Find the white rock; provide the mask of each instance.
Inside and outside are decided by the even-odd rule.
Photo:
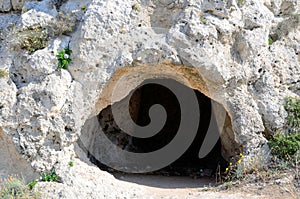
[[[6,48],[6,40],[1,42],[0,59],[0,68],[10,72],[10,76],[0,80],[0,126],[11,139],[17,149],[36,171],[44,171],[56,168],[64,183],[63,185],[42,183],[40,186],[48,196],[53,192],[54,196],[65,198],[75,198],[78,193],[80,198],[91,197],[99,198],[108,197],[114,186],[103,186],[105,177],[114,182],[109,175],[76,159],[76,163],[84,168],[76,168],[72,171],[78,178],[69,177],[67,161],[76,156],[73,146],[82,134],[86,122],[98,115],[101,110],[124,97],[141,83],[145,78],[170,77],[200,91],[224,107],[230,118],[227,134],[233,140],[222,142],[241,145],[248,160],[260,152],[267,157],[267,141],[263,134],[264,130],[273,134],[284,126],[286,113],[283,107],[284,98],[288,96],[299,96],[300,62],[300,34],[296,23],[292,26],[286,22],[290,21],[289,13],[299,14],[299,1],[271,0],[246,0],[242,6],[233,1],[165,0],[161,1],[149,0],[142,3],[129,0],[102,0],[84,1],[70,0],[63,4],[59,10],[75,15],[79,22],[71,35],[58,38],[51,38],[46,48],[29,55],[25,51]],[[56,20],[57,12],[52,1],[46,0],[39,2],[30,2],[25,4],[28,10],[20,16],[12,15],[13,23],[18,21],[24,28],[36,25],[46,26]],[[68,70],[57,71],[57,52],[68,46],[74,51],[71,55],[73,61]],[[109,96],[113,91],[114,83],[119,81],[124,74],[131,74],[122,84],[119,98],[112,101]],[[0,30],[7,28],[11,14],[0,15]],[[270,35],[278,33],[279,29],[282,34],[269,45],[268,40]],[[133,196],[118,183],[127,198]],[[227,145],[222,152],[235,151]],[[141,7],[140,11],[133,9],[135,2]],[[100,188],[94,195],[90,189]],[[85,11],[80,10],[83,5],[89,6]],[[89,138],[89,132],[82,137]],[[1,0],[0,9],[5,4]]]
[[[35,0],[11,0],[11,4],[13,9],[16,10],[22,10],[24,4],[29,1],[37,1]]]
[[[1,151],[0,162],[0,178],[3,179],[10,177],[8,176],[16,175],[20,178],[24,178],[25,181],[28,182],[32,181],[38,177],[38,174],[34,172],[34,171],[28,162],[25,161],[18,152],[15,147],[13,143],[7,135],[3,132],[1,128],[0,129],[0,147]],[[1,180],[0,185],[2,182]]]
[[[0,12],[5,12],[10,11],[12,7],[11,2],[11,0],[1,0],[0,3]]]

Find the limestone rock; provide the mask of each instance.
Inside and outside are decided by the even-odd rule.
[[[74,15],[77,20],[75,29],[67,35],[49,38],[48,46],[29,55],[24,49],[13,49],[8,38],[0,41],[0,69],[9,72],[9,76],[0,79],[0,125],[5,142],[10,138],[16,149],[35,171],[43,172],[55,168],[62,178],[63,185],[42,183],[38,186],[44,188],[49,186],[49,190],[56,190],[54,195],[62,198],[75,197],[75,193],[87,198],[93,195],[92,191],[81,192],[86,188],[79,182],[82,177],[89,188],[101,190],[93,197],[100,198],[111,194],[112,187],[103,183],[105,177],[113,181],[112,177],[92,166],[81,162],[85,157],[81,156],[76,164],[81,165],[84,169],[75,168],[72,172],[81,178],[71,178],[65,165],[68,161],[79,154],[73,147],[79,139],[92,143],[98,140],[91,139],[95,133],[92,127],[98,127],[96,116],[108,106],[123,99],[146,79],[153,78],[171,78],[191,88],[199,91],[221,105],[226,112],[226,120],[222,130],[223,156],[228,159],[240,150],[249,160],[259,152],[267,158],[268,151],[267,140],[264,136],[265,131],[272,134],[282,129],[285,124],[286,113],[283,107],[285,96],[300,96],[300,57],[299,0],[246,0],[242,2],[231,1],[187,0],[160,0],[134,1],[130,0],[56,1],[45,0],[36,2],[26,2],[22,14],[2,13],[0,17],[0,29],[2,34],[10,25],[10,21],[17,27],[49,26],[56,21],[59,12]],[[57,52],[68,46],[73,50],[72,57],[73,61],[68,70],[56,71],[57,63]],[[23,1],[2,1],[0,3],[0,12],[23,8]],[[134,197],[128,191],[124,189],[124,197]],[[116,93],[117,98],[111,99],[111,93]],[[1,165],[1,172],[6,174],[11,172],[4,171]],[[121,87],[114,91],[116,84]],[[50,195],[45,188],[44,193]],[[6,150],[4,157],[8,157]]]
[[[58,15],[57,11],[54,6],[53,1],[49,0],[45,0],[47,1],[35,2],[26,2],[25,5],[26,12],[24,12],[21,16],[22,21],[22,25],[26,27],[30,27],[37,26],[45,27],[52,21],[57,19],[54,18]]]
[[[5,12],[10,11],[12,7],[11,2],[11,0],[1,0],[0,3],[0,12]]]
[[[38,174],[34,172],[34,171],[30,165],[27,161],[23,159],[16,149],[13,143],[7,135],[0,128],[0,147],[1,151],[0,162],[0,178],[2,179],[7,178],[7,177],[12,175],[16,175],[21,178],[23,177],[26,181],[27,182],[33,181],[34,179],[38,178]]]
[[[35,0],[11,0],[11,4],[13,9],[16,10],[22,10],[23,6],[25,3],[26,2],[33,1],[37,1]]]
[[[63,199],[76,198],[90,198],[94,199],[101,198],[111,198],[111,199],[120,197],[125,198],[138,198],[142,197],[146,190],[136,185],[136,184],[118,181],[110,174],[107,173],[100,170],[96,167],[88,165],[77,159],[74,160],[74,165],[72,168],[68,168],[67,161],[58,166],[59,168],[59,175],[63,177],[65,183],[48,183],[44,182],[36,184],[35,190],[39,190],[40,193],[46,198],[59,198]]]

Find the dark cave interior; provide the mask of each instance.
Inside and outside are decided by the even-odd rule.
[[[181,116],[181,112],[179,103],[175,95],[167,88],[158,84],[149,84],[145,84],[134,91],[130,99],[129,104],[130,104],[129,111],[133,121],[140,126],[146,126],[151,122],[148,114],[150,107],[155,104],[159,104],[163,106],[167,114],[167,119],[165,124],[159,133],[149,138],[138,138],[128,135],[116,127],[118,126],[111,127],[113,119],[111,112],[111,106],[108,106],[99,113],[98,118],[102,130],[108,138],[124,150],[126,150],[138,153],[144,153],[158,150],[170,142],[175,136],[180,124]],[[211,99],[207,97],[199,91],[194,90],[199,104],[200,114],[199,127],[195,138],[191,145],[180,158],[166,167],[151,173],[157,175],[171,175],[190,176],[201,175],[214,176],[219,169],[223,170],[226,166],[226,161],[222,158],[221,151],[221,144],[220,137],[217,143],[208,155],[201,159],[198,156],[199,151],[208,129],[212,114]],[[90,156],[90,160],[100,168],[100,169],[115,172],[97,160]],[[186,89],[191,89],[174,80],[168,79],[164,81],[170,81],[174,84],[186,87]],[[111,113],[109,114],[103,114],[104,111]]]

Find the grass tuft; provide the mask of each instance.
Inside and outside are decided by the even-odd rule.
[[[4,184],[0,185],[0,198],[5,199],[36,199],[40,198],[40,194],[31,190],[24,182],[25,181],[21,179],[16,176],[11,176],[6,179],[2,180]]]

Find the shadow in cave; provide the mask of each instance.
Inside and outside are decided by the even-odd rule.
[[[101,111],[98,116],[98,120],[103,131],[110,140],[122,149],[138,153],[145,153],[157,150],[171,142],[178,130],[181,121],[181,112],[179,103],[175,95],[167,88],[161,85],[151,83],[149,84],[145,84],[136,90],[134,92],[131,97],[129,111],[133,121],[138,125],[142,126],[146,126],[150,123],[149,112],[150,107],[155,104],[159,104],[163,106],[167,114],[167,119],[165,124],[159,133],[149,138],[138,138],[130,136],[121,130],[114,122],[111,110],[111,105]],[[201,159],[198,156],[199,151],[207,132],[210,122],[212,114],[211,99],[207,97],[199,91],[194,90],[198,100],[200,112],[199,127],[195,138],[191,145],[181,157],[166,167],[154,172],[149,173],[147,174],[170,176],[182,176],[203,177],[213,177],[218,169],[221,170],[226,167],[226,163],[221,154],[221,143],[219,139],[215,146],[207,156]],[[111,172],[118,178],[124,176],[101,163],[89,154],[89,159],[101,169]],[[167,79],[165,80],[177,86],[186,87],[185,89],[191,89],[174,80]],[[139,174],[130,174],[133,176],[125,178],[128,180],[134,182],[138,180],[135,176]]]

